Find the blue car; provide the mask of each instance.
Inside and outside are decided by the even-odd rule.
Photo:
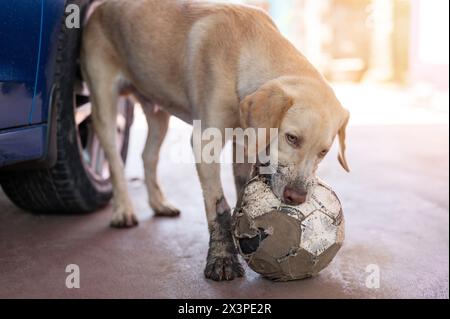
[[[92,0],[0,0],[0,183],[7,196],[17,205],[26,210],[42,213],[84,213],[93,211],[107,204],[113,195],[107,161],[92,126],[90,112],[89,93],[84,84],[79,67],[79,46],[82,33],[82,24],[88,13]],[[133,118],[133,103],[124,97],[118,102],[117,137],[120,142],[122,158],[126,159],[130,128]],[[74,23],[79,18],[79,27]]]

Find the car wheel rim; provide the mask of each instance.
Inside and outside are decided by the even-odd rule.
[[[87,86],[83,83],[74,95],[75,115],[75,121],[78,131],[78,143],[80,148],[83,164],[92,177],[99,181],[105,181],[110,179],[110,172],[108,162],[105,153],[100,144],[99,139],[94,130],[92,119],[92,109],[89,96],[90,96]],[[118,102],[118,111],[116,123],[116,128],[117,132],[116,137],[120,153],[122,153],[122,149],[124,145],[127,126],[127,111],[128,105],[126,97],[119,97]]]

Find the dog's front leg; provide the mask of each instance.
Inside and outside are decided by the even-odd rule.
[[[201,163],[197,163],[197,169],[202,187],[210,235],[209,249],[207,257],[207,262],[205,270],[205,276],[210,279],[217,281],[232,280],[237,277],[243,277],[244,270],[239,262],[236,249],[232,238],[231,227],[231,210],[224,196],[220,178],[220,164],[216,163],[211,164]]]

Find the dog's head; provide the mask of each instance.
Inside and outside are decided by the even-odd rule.
[[[277,159],[277,164],[269,178],[273,192],[287,204],[297,205],[306,201],[308,192],[314,181],[314,176],[319,164],[328,153],[336,137],[339,139],[340,147],[338,158],[340,163],[345,170],[350,171],[345,156],[346,128],[350,117],[349,112],[341,106],[330,86],[321,78],[310,78],[302,79],[294,77],[275,80],[265,84],[254,93],[246,97],[240,104],[240,111],[241,125],[246,128],[278,128],[277,142],[278,146]],[[265,151],[271,140],[266,137],[265,141],[257,143],[257,152]]]

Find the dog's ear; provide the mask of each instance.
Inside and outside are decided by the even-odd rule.
[[[262,151],[270,142],[270,129],[278,129],[284,116],[287,111],[293,104],[293,99],[285,93],[281,86],[275,83],[270,83],[272,84],[265,85],[252,94],[246,97],[239,105],[241,126],[245,129],[250,128],[257,129],[266,129],[266,136],[265,141],[260,142],[258,138],[257,148],[256,152]]]
[[[350,169],[346,159],[346,131],[350,118],[350,112],[346,110],[345,111],[345,115],[343,123],[340,128],[338,132],[339,144],[339,153],[338,158],[339,162],[344,169],[348,172],[350,172]]]
[[[262,87],[252,94],[246,97],[240,104],[240,115],[241,125],[245,128],[264,128],[268,129],[273,128],[278,128],[285,113],[293,104],[293,100],[284,91],[278,84],[270,84]]]

